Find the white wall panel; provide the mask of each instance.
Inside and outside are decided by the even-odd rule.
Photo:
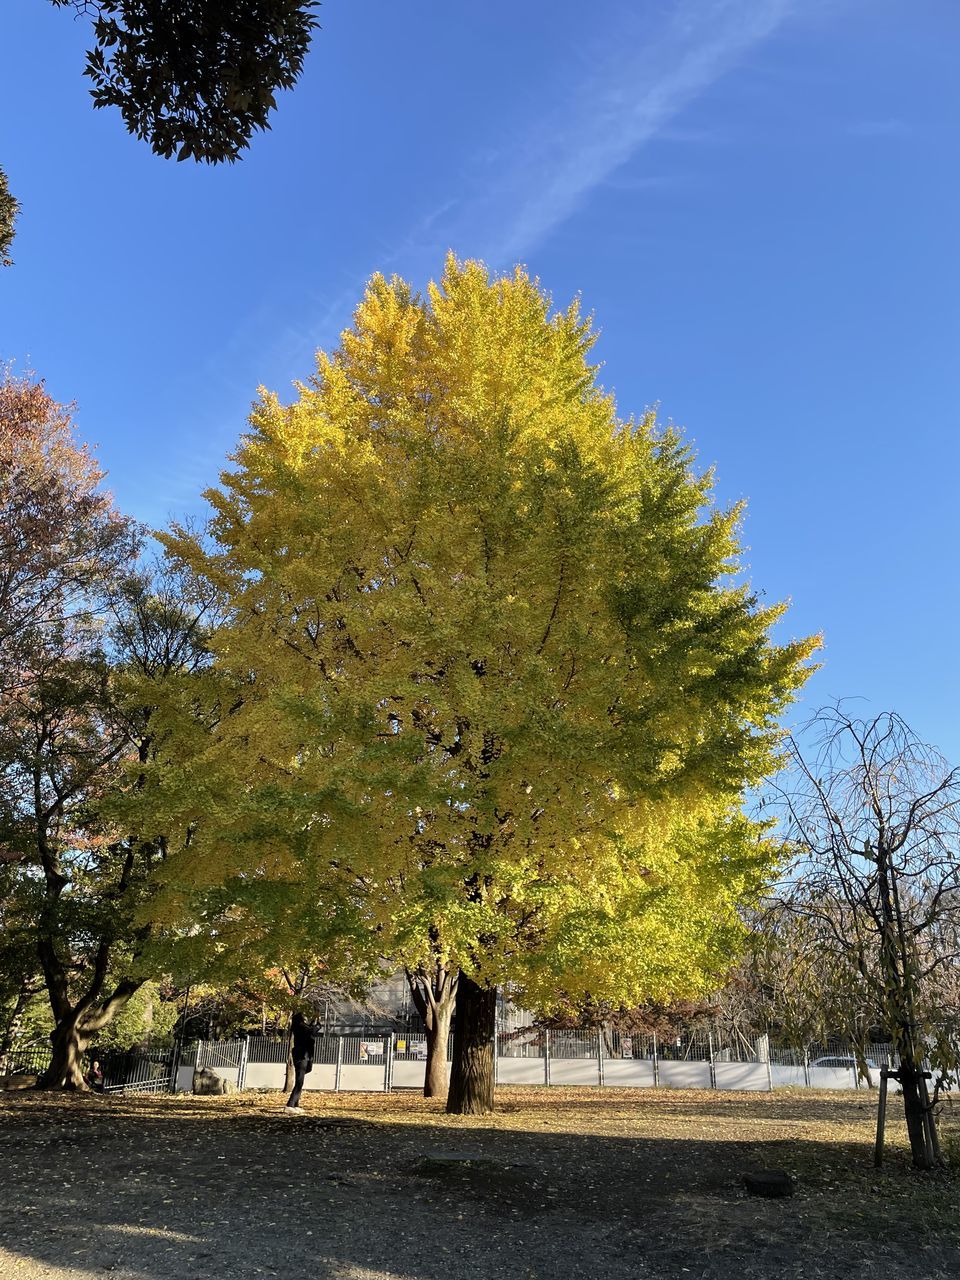
[[[341,1091],[383,1091],[385,1086],[385,1065],[382,1061],[375,1064],[351,1065],[345,1065],[341,1067],[340,1087]],[[332,1081],[329,1087],[333,1087]]]
[[[661,1087],[673,1088],[706,1089],[711,1088],[711,1075],[709,1062],[697,1061],[659,1061],[659,1083]]]
[[[714,1069],[717,1089],[732,1090],[768,1091],[771,1086],[766,1063],[716,1063]]]
[[[499,1058],[497,1064],[497,1079],[499,1084],[537,1084],[541,1085],[545,1084],[544,1063],[542,1059],[530,1058]]]
[[[581,1058],[583,1059],[552,1059],[550,1065],[550,1079],[552,1085],[599,1085],[599,1071],[597,1059]]]
[[[619,1087],[651,1087],[655,1084],[652,1060],[641,1059],[604,1059],[604,1086]]]

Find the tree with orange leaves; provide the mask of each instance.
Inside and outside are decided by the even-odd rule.
[[[0,691],[17,681],[24,648],[36,634],[48,633],[67,618],[90,612],[103,592],[137,557],[139,534],[134,524],[119,514],[102,485],[104,474],[87,448],[75,442],[69,410],[52,399],[41,382],[7,373],[0,381]]]
[[[134,809],[118,807],[117,799],[139,789],[138,775],[156,747],[150,706],[141,681],[159,680],[173,669],[194,669],[203,662],[205,599],[191,596],[188,583],[159,583],[137,569],[141,531],[118,512],[102,486],[103,474],[86,448],[76,443],[69,414],[36,381],[8,376],[0,384],[0,855],[11,883],[5,908],[24,924],[55,1018],[52,1062],[43,1082],[52,1087],[83,1087],[82,1052],[153,972],[147,954],[152,932],[136,923],[135,913],[153,871],[164,854],[162,841],[140,839]],[[136,698],[130,694],[132,676],[139,680]]]

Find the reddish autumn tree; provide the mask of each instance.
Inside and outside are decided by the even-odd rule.
[[[51,397],[40,381],[6,372],[0,379],[0,691],[19,681],[31,635],[61,625],[63,620],[90,612],[105,589],[128,569],[137,552],[138,530],[132,522],[118,513],[109,494],[102,487],[104,474],[87,447],[76,442],[69,410]]]
[[[141,530],[117,512],[90,451],[75,440],[69,413],[34,379],[7,375],[0,380],[0,854],[17,916],[34,950],[54,1017],[53,1060],[44,1082],[55,1087],[82,1087],[81,1052],[151,974],[144,954],[149,932],[136,924],[135,913],[153,867],[163,855],[162,843],[137,836],[136,806],[118,801],[138,789],[138,773],[157,746],[145,687],[203,662],[205,616],[210,598],[193,595],[187,581],[158,580],[137,570]]]

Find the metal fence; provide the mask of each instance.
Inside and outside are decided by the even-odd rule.
[[[810,1063],[826,1057],[837,1057],[854,1060],[857,1054],[848,1041],[831,1040],[803,1047],[779,1046],[771,1046],[771,1059],[775,1062],[784,1065],[801,1065],[805,1062]],[[899,1061],[899,1057],[891,1044],[871,1042],[862,1047],[861,1052],[867,1063],[878,1069],[882,1067],[894,1067]]]
[[[529,1026],[497,1031],[495,1042],[495,1075],[500,1084],[768,1090],[774,1085],[766,1036],[734,1048],[720,1044],[711,1035],[659,1041],[655,1036],[629,1036],[612,1031],[552,1030]],[[305,1081],[306,1090],[373,1091],[423,1087],[426,1057],[426,1038],[416,1033],[378,1032],[359,1035],[326,1035],[315,1039],[312,1069]],[[201,1042],[184,1050],[175,1087],[191,1089],[193,1066],[209,1066],[236,1088],[281,1089],[285,1084],[290,1039],[258,1036],[227,1043]],[[447,1046],[447,1063],[452,1055],[452,1036]]]
[[[163,1045],[150,1048],[137,1048],[126,1050],[90,1049],[85,1056],[84,1074],[94,1087],[105,1092],[162,1092],[173,1087],[176,1053],[172,1047]],[[0,1065],[0,1077],[17,1074],[40,1075],[49,1067],[52,1056],[50,1047],[40,1044],[13,1045]],[[95,1083],[92,1071],[94,1061],[99,1065],[100,1074]]]
[[[103,1074],[102,1088],[104,1092],[121,1093],[144,1093],[170,1091],[174,1085],[176,1050],[164,1047],[155,1049],[141,1049],[107,1052],[98,1060]]]
[[[50,1063],[52,1055],[49,1045],[28,1043],[20,1045],[13,1045],[0,1062],[0,1076],[19,1074],[40,1075],[46,1070]]]
[[[498,1031],[495,1038],[495,1079],[502,1085],[576,1086],[737,1090],[769,1090],[779,1087],[846,1089],[877,1087],[882,1067],[897,1067],[898,1059],[890,1045],[870,1044],[857,1055],[841,1041],[800,1048],[770,1045],[766,1035],[729,1043],[711,1033],[663,1037],[625,1034],[606,1028],[598,1031],[552,1030],[525,1025]],[[105,1092],[192,1091],[194,1070],[208,1068],[237,1089],[283,1089],[290,1038],[252,1036],[231,1041],[199,1041],[189,1045],[88,1053],[99,1061]],[[305,1082],[308,1090],[381,1092],[424,1086],[427,1038],[419,1033],[378,1032],[358,1035],[324,1035],[315,1037],[312,1069]],[[33,1044],[13,1047],[0,1065],[0,1074],[41,1073],[51,1061],[49,1047]],[[447,1046],[448,1070],[452,1052],[452,1036]]]
[[[835,1040],[803,1047],[787,1046],[774,1046],[770,1050],[772,1078],[775,1086],[827,1088],[875,1088],[879,1086],[881,1068],[896,1069],[899,1065],[899,1057],[892,1045],[884,1043],[868,1043],[856,1052],[848,1042]],[[899,1090],[899,1083],[890,1079],[889,1088],[894,1091]]]

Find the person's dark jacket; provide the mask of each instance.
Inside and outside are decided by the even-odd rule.
[[[291,1055],[294,1063],[301,1062],[311,1063],[313,1048],[313,1031],[311,1027],[303,1023],[292,1027],[292,1044]]]

